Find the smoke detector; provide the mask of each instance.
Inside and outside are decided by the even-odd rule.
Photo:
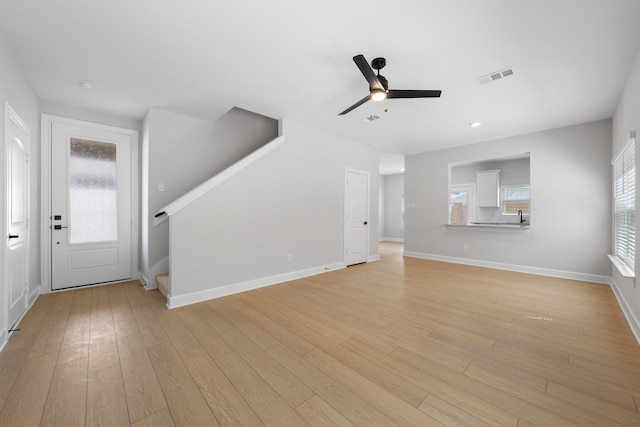
[[[511,67],[496,71],[476,79],[479,84],[485,84],[493,82],[513,75],[515,70]]]

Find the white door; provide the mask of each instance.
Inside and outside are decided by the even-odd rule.
[[[75,123],[55,122],[51,126],[51,210],[50,214],[51,244],[51,286],[53,290],[92,284],[131,279],[132,254],[131,250],[132,228],[131,173],[131,135]]]
[[[6,269],[4,280],[8,291],[8,323],[9,329],[14,326],[26,309],[28,281],[28,193],[29,180],[28,159],[29,135],[27,128],[7,104],[6,109],[6,156],[7,160],[6,175],[8,191],[6,209],[7,226],[6,247],[6,257],[5,261]]]
[[[369,176],[367,172],[347,169],[346,173],[345,192],[345,262],[347,266],[365,262],[367,261],[368,243],[368,225],[369,205],[368,201],[369,183]]]

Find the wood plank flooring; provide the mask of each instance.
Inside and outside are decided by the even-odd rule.
[[[609,286],[402,257],[400,244],[382,243],[380,261],[168,311],[158,291],[146,291],[135,281],[40,296],[0,355],[0,426],[331,426],[640,426],[640,350]]]

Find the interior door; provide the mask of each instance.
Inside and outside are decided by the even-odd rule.
[[[23,123],[7,104],[6,111],[6,154],[7,162],[6,175],[8,191],[6,209],[7,226],[6,247],[6,257],[5,264],[7,268],[4,279],[8,292],[9,317],[8,322],[9,329],[14,326],[26,309],[27,302],[28,282],[28,190],[29,181],[28,160],[29,134]]]
[[[352,170],[346,170],[345,195],[345,262],[347,266],[365,262],[367,261],[368,238],[368,219],[369,211],[368,207],[369,177],[367,172]]]
[[[53,290],[92,284],[131,279],[131,269],[132,210],[131,201],[131,136],[108,130],[73,123],[53,122],[51,130],[51,281]]]

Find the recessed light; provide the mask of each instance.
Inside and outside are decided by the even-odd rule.
[[[80,79],[79,84],[82,89],[92,89],[94,86],[93,82],[86,80],[81,80]]]
[[[473,127],[478,127],[482,124],[479,122],[472,122],[468,124],[470,125],[468,126]]]

